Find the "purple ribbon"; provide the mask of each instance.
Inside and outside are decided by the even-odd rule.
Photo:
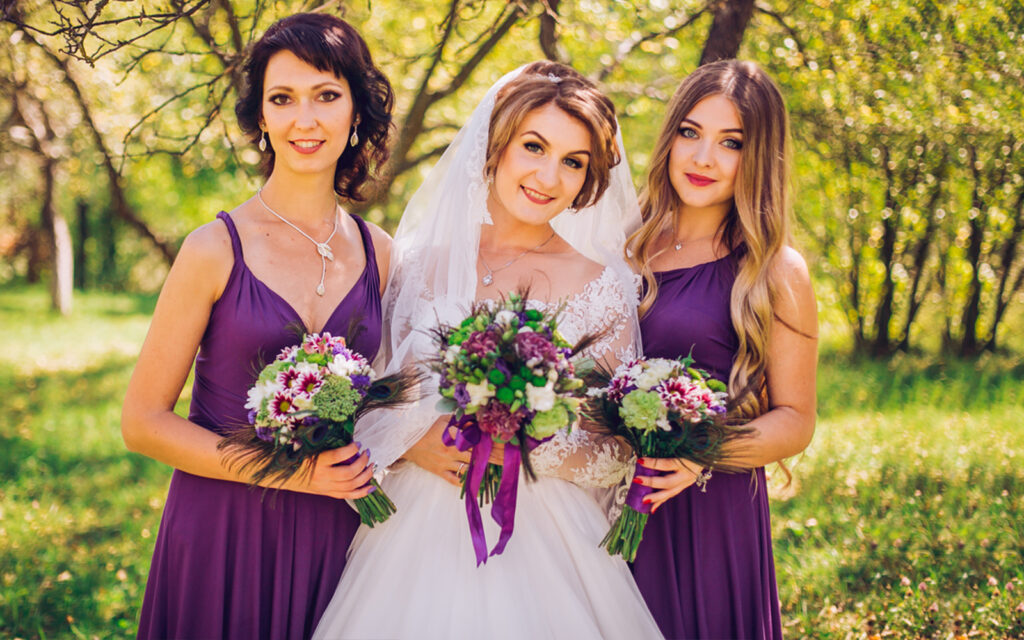
[[[638,513],[651,514],[651,505],[643,502],[643,498],[656,490],[651,487],[635,483],[632,483],[626,497],[625,504]],[[638,463],[635,466],[635,470],[634,477],[639,476],[652,477],[665,475],[669,472],[649,468]]]
[[[505,446],[502,468],[502,479],[491,509],[492,518],[500,527],[499,539],[489,555],[478,499],[479,492],[493,446],[493,439],[481,430],[476,420],[469,414],[458,420],[452,417],[442,434],[442,441],[447,446],[454,446],[460,451],[472,450],[471,459],[466,471],[465,490],[465,505],[478,566],[486,562],[487,557],[502,554],[513,533],[517,498],[519,473],[522,460],[520,448],[510,445]],[[529,437],[526,442],[531,450],[542,442]]]

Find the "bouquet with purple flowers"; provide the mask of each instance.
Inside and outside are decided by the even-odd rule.
[[[749,433],[750,429],[727,422],[727,389],[725,384],[693,366],[693,358],[688,356],[675,360],[658,358],[640,359],[620,365],[612,375],[600,374],[602,384],[587,391],[597,406],[591,406],[590,417],[609,432],[628,441],[639,457],[684,458],[706,468],[720,464],[725,443]],[[612,555],[619,553],[628,561],[633,562],[651,509],[643,500],[654,489],[634,483],[630,488],[621,514],[601,543]],[[653,476],[663,473],[637,464],[635,475]],[[697,480],[701,489],[711,474],[705,471]]]
[[[513,531],[517,489],[520,465],[530,480],[534,478],[528,452],[576,420],[581,404],[584,384],[570,359],[594,339],[589,336],[573,347],[557,330],[558,310],[549,314],[527,307],[527,293],[518,292],[495,304],[477,303],[459,326],[441,326],[434,331],[439,354],[432,367],[439,373],[440,410],[453,414],[444,433],[445,443],[473,453],[463,479],[463,492],[478,564],[485,563],[488,555],[480,511],[481,505],[492,501],[492,517],[501,527],[500,537],[490,555],[498,555],[503,551]],[[488,463],[494,442],[505,444],[502,466]]]
[[[287,347],[269,364],[264,367],[248,393],[249,425],[226,437],[219,445],[226,455],[251,473],[251,481],[254,485],[268,478],[283,482],[304,468],[310,472],[318,453],[352,443],[354,422],[368,411],[397,405],[410,401],[417,376],[406,372],[377,379],[365,357],[347,347],[344,339],[327,333],[305,335],[300,345]],[[369,526],[385,521],[395,510],[395,506],[374,480],[370,494],[354,501],[362,522]]]

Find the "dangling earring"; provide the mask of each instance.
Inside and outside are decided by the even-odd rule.
[[[358,123],[353,126],[353,130],[349,140],[350,146],[354,147],[359,143],[359,138],[357,133]]]
[[[267,134],[264,130],[261,135],[260,139],[258,143],[258,147],[261,152],[265,152],[267,147]]]

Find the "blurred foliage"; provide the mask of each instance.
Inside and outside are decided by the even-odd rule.
[[[420,179],[491,83],[510,68],[546,55],[563,60],[601,82],[618,107],[629,161],[639,185],[666,101],[700,57],[717,4],[699,1],[454,1],[274,2],[262,0],[188,0],[115,3],[28,0],[17,3],[18,19],[0,24],[0,75],[41,101],[62,140],[58,206],[70,217],[78,200],[86,203],[86,221],[71,230],[84,244],[86,284],[151,291],[161,283],[167,262],[126,218],[113,215],[116,198],[101,167],[105,156],[87,132],[90,121],[72,98],[69,79],[76,81],[119,173],[131,210],[155,238],[174,246],[191,229],[250,196],[257,183],[255,150],[236,128],[233,109],[244,48],[273,21],[292,12],[315,8],[339,13],[358,27],[395,86],[398,99],[395,161],[382,176],[383,193],[363,214],[392,229]],[[896,351],[951,351],[966,355],[1017,347],[1006,327],[1020,324],[1024,306],[1024,183],[1021,158],[1024,154],[1024,1],[987,2],[858,0],[759,1],[739,53],[764,65],[780,84],[792,113],[799,246],[812,263],[823,310],[838,309],[848,348],[881,357]],[[0,250],[0,283],[21,281],[29,275],[31,238],[39,230],[40,164],[5,98],[0,103]],[[14,21],[33,26],[19,31]]]

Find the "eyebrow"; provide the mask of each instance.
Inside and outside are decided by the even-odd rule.
[[[528,135],[532,135],[538,138],[546,145],[550,146],[550,144],[546,138],[534,130],[530,130],[523,133],[521,137]],[[567,156],[570,155],[584,154],[590,156],[590,150],[576,150],[578,151],[573,151],[566,154]]]
[[[695,121],[688,118],[683,118],[682,122],[687,122],[697,127],[698,128],[703,129],[702,125]],[[722,132],[731,133],[738,133],[742,134],[743,132],[741,128],[732,128],[728,129],[723,129]]]
[[[331,86],[339,88],[342,88],[340,84],[330,81],[319,83],[310,88],[313,90],[316,90],[326,86]],[[265,91],[268,92],[277,90],[290,91],[294,90],[292,87],[279,85],[274,86],[266,89]]]

